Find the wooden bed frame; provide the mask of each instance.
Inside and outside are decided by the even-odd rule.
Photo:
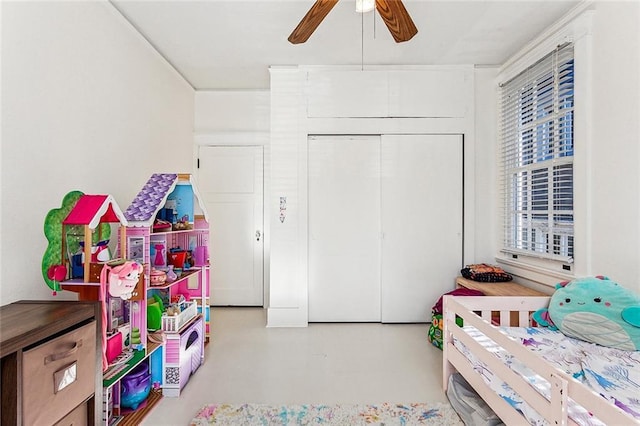
[[[480,296],[445,296],[443,303],[444,334],[443,339],[443,388],[446,393],[450,375],[457,371],[462,375],[483,399],[507,425],[526,423],[526,419],[487,385],[468,360],[453,344],[454,337],[460,341],[497,376],[509,385],[515,392],[552,425],[576,425],[567,415],[568,398],[571,399],[607,424],[616,425],[640,424],[638,420],[629,415],[572,377],[546,363],[542,358],[499,331],[491,322],[506,326],[535,326],[530,319],[530,313],[548,306],[550,297],[502,297]],[[486,350],[455,323],[456,316],[461,317],[466,325],[473,326],[502,347],[550,383],[551,387],[551,401],[547,400],[519,375],[506,366],[494,355]],[[518,324],[511,323],[512,312],[517,312]]]

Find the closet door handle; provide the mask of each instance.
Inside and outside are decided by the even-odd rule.
[[[260,241],[261,235],[261,234],[260,230],[256,230],[256,241]]]

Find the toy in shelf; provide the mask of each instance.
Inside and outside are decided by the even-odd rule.
[[[156,251],[156,253],[154,261],[154,265],[157,266],[164,266],[165,264],[164,256],[165,248],[164,244],[155,244],[154,247]]]
[[[196,248],[195,246],[194,257],[194,266],[199,267],[206,265],[208,262],[208,246],[197,246]]]
[[[175,231],[184,230],[188,230],[192,229],[192,225],[188,221],[188,216],[184,216],[183,218],[172,225],[172,229]]]
[[[139,328],[135,327],[137,328],[133,328],[131,334],[131,344],[134,345],[140,345],[141,343],[141,336]]]
[[[153,232],[164,232],[172,229],[172,224],[168,222],[161,219],[157,219],[154,221],[153,228]]]
[[[100,241],[96,244],[91,246],[91,262],[103,262],[111,260],[109,249],[109,239]],[[84,251],[84,241],[79,241],[80,246]],[[84,258],[82,261],[84,262]]]
[[[163,285],[167,279],[167,273],[164,271],[153,268],[152,267],[150,274],[150,285],[153,286]]]
[[[147,362],[142,362],[128,375],[122,379],[122,386],[120,403],[121,407],[128,408],[135,410],[146,400],[149,395],[151,388],[151,375],[149,372],[149,367]]]
[[[164,311],[164,303],[158,294],[156,294],[148,300],[147,311],[147,327],[149,330],[156,331],[161,329],[161,318]]]
[[[176,280],[178,277],[175,271],[174,270],[174,265],[168,265],[168,271],[166,272],[167,280],[168,282],[172,282]]]
[[[170,250],[170,252],[168,255],[168,264],[176,268],[183,269],[187,269],[191,266],[188,263],[187,258],[190,257],[188,251],[183,250],[179,247]],[[185,264],[186,263],[189,265],[185,266]]]
[[[124,261],[114,265],[106,264],[104,265],[100,274],[100,299],[102,306],[102,351],[103,371],[106,371],[109,366],[109,358],[107,355],[108,348],[107,339],[107,330],[108,326],[107,322],[107,287],[110,297],[118,297],[125,300],[130,298],[143,270],[142,266],[136,262]],[[122,335],[117,346],[122,347]]]
[[[143,271],[143,266],[134,261],[125,261],[112,264],[106,263],[101,272],[101,286],[107,286],[110,296],[120,298],[126,300],[131,298],[133,291],[138,282],[139,278]]]

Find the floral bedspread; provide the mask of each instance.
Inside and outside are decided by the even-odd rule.
[[[550,364],[589,386],[596,392],[640,421],[640,351],[626,351],[602,346],[568,337],[561,333],[544,328],[522,327],[501,327],[500,330],[512,338],[519,341],[529,349],[545,359]],[[549,423],[521,399],[519,395],[490,371],[460,342],[456,341],[455,345],[470,360],[489,386],[511,405],[522,413],[531,425],[545,425]],[[550,384],[473,327],[465,326],[467,333],[502,360],[513,370],[525,377],[528,382],[546,397],[550,398]],[[582,425],[604,425],[605,423],[595,418],[586,409],[569,400],[568,414],[575,422]]]

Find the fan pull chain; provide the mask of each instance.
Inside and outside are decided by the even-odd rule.
[[[376,20],[375,18],[376,10],[374,7],[374,10],[372,14],[373,26],[373,38],[375,41],[376,37]]]

